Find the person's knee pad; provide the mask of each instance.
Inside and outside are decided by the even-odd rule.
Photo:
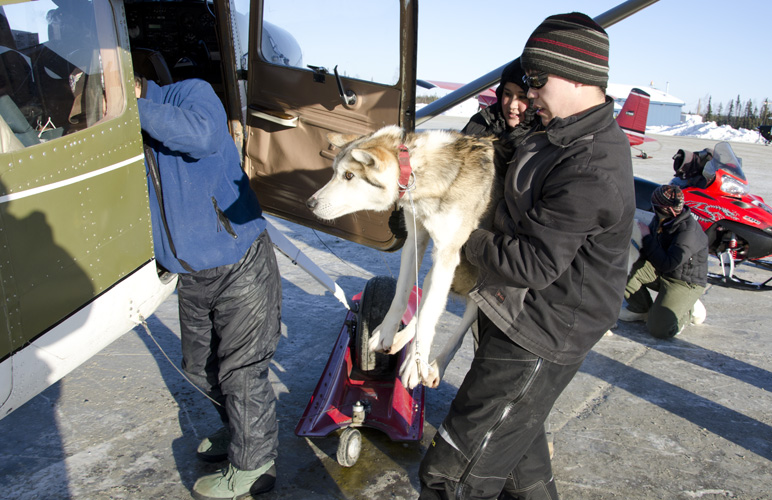
[[[548,482],[541,481],[526,488],[516,489],[511,476],[507,480],[505,487],[499,497],[500,500],[557,500],[559,497],[553,476]]]
[[[457,449],[442,437],[439,429],[433,439],[419,467],[419,476],[423,486],[436,490],[445,491],[447,483],[457,483],[469,463],[467,458]]]

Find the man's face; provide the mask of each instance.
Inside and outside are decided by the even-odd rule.
[[[506,82],[503,87],[501,94],[501,107],[504,118],[508,126],[513,128],[522,122],[528,105],[528,99],[520,86],[512,82]]]
[[[555,75],[549,73],[545,84],[539,88],[530,87],[526,97],[533,100],[533,104],[542,123],[546,125],[554,118],[564,118],[580,112],[586,108],[586,104],[579,96],[576,83]],[[537,74],[537,72],[528,70],[525,75],[531,76]]]

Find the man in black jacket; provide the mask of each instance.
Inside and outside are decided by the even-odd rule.
[[[652,193],[651,201],[656,215],[648,226],[639,223],[643,237],[640,257],[633,266],[624,293],[628,305],[620,311],[619,319],[625,321],[646,321],[649,332],[656,338],[670,338],[681,332],[687,323],[702,324],[707,312],[699,299],[707,285],[708,238],[697,221],[693,218],[689,207],[684,205],[684,194],[677,185],[661,185]],[[659,294],[653,302],[648,289],[656,290]]]
[[[520,59],[540,126],[527,135],[508,164],[504,186],[505,195],[496,212],[493,230],[474,230],[465,247],[465,256],[480,269],[480,278],[472,296],[480,308],[480,344],[472,364],[420,467],[421,499],[461,498],[487,499],[506,498],[550,500],[558,499],[543,425],[552,406],[578,370],[587,353],[617,319],[627,273],[627,257],[635,210],[632,166],[629,142],[613,118],[613,101],[604,94],[608,79],[608,37],[604,30],[585,14],[573,13],[548,17],[530,36]]]

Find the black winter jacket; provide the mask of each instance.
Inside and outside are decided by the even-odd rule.
[[[498,139],[494,141],[495,167],[498,176],[503,179],[509,161],[512,157],[515,149],[523,140],[534,125],[534,110],[531,106],[526,110],[523,121],[514,128],[508,127],[502,113],[500,103],[497,102],[472,116],[461,132],[468,135],[483,136],[493,135]]]
[[[627,258],[635,208],[632,165],[629,142],[613,118],[613,101],[606,97],[606,102],[577,116],[552,120],[546,128],[538,128],[528,135],[516,151],[507,171],[505,182],[505,196],[497,208],[493,231],[475,229],[465,247],[465,256],[480,269],[480,280],[471,295],[484,313],[518,345],[552,362],[563,364],[579,362],[617,319],[627,275]]]
[[[493,135],[499,137],[506,132],[507,127],[502,114],[500,103],[498,102],[480,111],[471,117],[469,121],[461,131],[462,133],[470,135],[481,136]]]
[[[660,224],[659,219],[655,216],[649,224],[650,233],[643,238],[641,252],[641,256],[650,262],[660,275],[698,285],[707,286],[708,237],[694,218],[688,206],[685,206],[680,214],[675,218]]]
[[[469,135],[482,136],[495,135],[501,142],[506,144],[510,149],[514,149],[524,137],[532,128],[534,124],[535,111],[531,106],[527,109],[520,124],[513,128],[509,127],[504,119],[500,103],[498,102],[480,111],[472,116],[461,132]]]

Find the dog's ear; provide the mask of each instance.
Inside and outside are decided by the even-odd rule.
[[[390,159],[395,160],[394,155],[390,154],[388,150],[382,147],[369,147],[367,148],[356,148],[351,150],[351,156],[358,162],[367,167],[374,167],[381,171],[387,168]]]
[[[365,166],[373,166],[375,163],[375,159],[371,153],[367,150],[363,149],[353,149],[351,152],[351,156],[357,161]]]
[[[357,139],[362,136],[354,134],[343,134],[332,132],[327,134],[328,141],[334,146],[341,148]]]

